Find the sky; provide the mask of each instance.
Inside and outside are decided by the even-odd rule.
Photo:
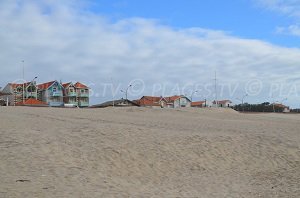
[[[128,99],[135,99],[145,95],[166,96],[180,94],[190,97],[193,93],[193,100],[229,99],[238,104],[244,96],[246,102],[252,103],[273,102],[282,102],[294,108],[300,108],[300,0],[234,0],[230,1],[216,0],[205,1],[187,0],[142,1],[138,0],[24,0],[0,0],[0,87],[4,87],[9,82],[22,82],[22,68],[25,67],[25,80],[29,81],[38,75],[38,83],[56,80],[64,82],[77,81],[83,82],[91,88],[91,105],[109,100],[125,97],[124,91],[128,88]]]

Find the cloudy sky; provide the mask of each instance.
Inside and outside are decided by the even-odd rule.
[[[217,75],[217,99],[230,99],[236,103],[247,93],[246,101],[255,103],[281,101],[293,107],[300,107],[300,0],[234,0],[230,1],[216,0],[205,1],[193,0],[153,0],[149,1],[133,0],[76,0],[0,0],[0,86],[4,87],[6,83],[20,81],[24,59],[25,79],[29,81],[38,75],[38,82],[46,82],[54,79],[65,82],[80,81],[88,85],[92,91],[91,104],[99,103],[112,98],[112,94],[117,99],[125,96],[120,90],[125,90],[129,84],[134,85],[128,90],[130,100],[144,95],[165,95],[184,94],[189,96],[196,91],[192,100],[215,99],[215,71]]]

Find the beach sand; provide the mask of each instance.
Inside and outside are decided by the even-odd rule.
[[[300,115],[284,114],[243,114],[227,109],[195,109],[190,108],[172,109],[124,108],[89,109],[32,108],[25,107],[0,107],[0,198],[25,197],[141,197],[237,197],[281,197],[300,197]]]

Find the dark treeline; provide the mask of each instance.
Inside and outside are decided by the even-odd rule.
[[[291,109],[291,112],[294,113],[300,113],[300,109]]]
[[[263,102],[265,103],[257,104],[249,104],[247,103],[236,105],[233,107],[236,111],[247,112],[283,112],[285,108],[277,106],[272,104],[268,102]]]

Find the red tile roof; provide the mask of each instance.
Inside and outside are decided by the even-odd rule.
[[[184,96],[180,96],[174,95],[176,96],[166,97],[164,98],[166,99],[168,103],[172,103],[176,100]]]
[[[77,88],[87,89],[89,88],[85,85],[79,82],[78,82],[73,85]]]
[[[71,82],[67,83],[62,84],[64,88],[66,88],[71,84],[73,83]]]
[[[206,101],[197,101],[195,102],[191,102],[191,105],[192,107],[197,106],[201,106],[206,103],[204,102]]]
[[[31,98],[29,100],[28,98],[25,102],[24,100],[24,104],[23,102],[16,103],[16,106],[21,106],[26,105],[31,106],[29,105],[36,106],[47,106],[47,103]]]
[[[17,86],[21,86],[22,88],[23,84],[21,83],[9,83],[9,84],[13,89],[19,87]],[[26,87],[32,82],[25,82],[24,85]]]
[[[290,108],[287,106],[282,104],[274,103],[274,107],[275,106],[279,108]]]
[[[57,81],[51,81],[49,82],[37,85],[39,89],[43,90],[47,89],[55,82]]]
[[[164,100],[162,101],[168,102],[164,99],[166,98],[161,97],[151,96],[143,96],[141,99],[134,101],[141,106],[158,106],[162,105],[160,103],[160,101]]]

